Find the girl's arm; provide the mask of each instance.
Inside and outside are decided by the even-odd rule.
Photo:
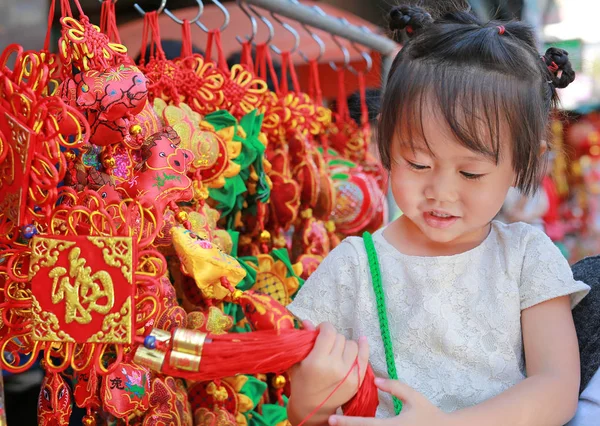
[[[576,334],[573,322],[569,297],[560,297],[529,308],[522,311],[522,325],[527,374],[527,379],[497,396],[478,405],[452,413],[449,417],[449,425],[476,426],[484,424],[488,426],[543,426],[564,425],[574,416],[577,406],[580,378],[579,352]]]

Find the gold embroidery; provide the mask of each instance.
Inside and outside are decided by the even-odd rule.
[[[33,333],[32,338],[35,341],[66,342],[75,342],[75,339],[60,329],[58,318],[52,313],[43,311],[37,299],[32,295],[33,328],[32,326]]]
[[[4,199],[0,203],[0,211],[4,213],[9,220],[11,222],[16,224],[20,223],[20,210],[19,205],[21,198],[22,188],[19,188],[16,192],[12,193],[5,194]],[[0,187],[1,190],[1,184]]]
[[[133,258],[132,238],[128,237],[93,237],[89,236],[88,240],[97,247],[101,249],[105,263],[110,266],[120,268],[122,273],[129,283],[132,283],[132,268]]]
[[[128,297],[118,312],[111,313],[104,318],[101,331],[92,336],[88,341],[94,343],[131,343],[132,339],[132,327],[131,320],[132,316],[131,307],[131,298]]]
[[[29,275],[30,281],[41,268],[42,267],[53,267],[56,263],[61,252],[75,245],[75,242],[64,241],[50,238],[34,237],[33,242]]]
[[[11,130],[11,138],[14,143],[14,146],[18,155],[20,159],[23,174],[25,173],[27,165],[27,160],[29,144],[30,135],[31,135],[30,131],[22,125],[13,117],[9,114],[5,112],[6,119],[9,126]]]
[[[1,173],[0,178],[0,188],[5,185],[10,186],[14,183],[15,177],[15,168],[14,151],[11,145],[6,143],[2,138],[3,136],[0,132],[0,154],[3,150],[7,150],[6,156],[4,160],[0,165],[0,169]]]
[[[215,307],[210,307],[208,312],[207,325],[207,331],[213,334],[219,335],[220,334],[225,334],[233,325],[233,319],[225,314],[219,309]]]
[[[112,279],[108,272],[101,270],[91,275],[91,268],[85,266],[87,261],[80,258],[81,251],[77,246],[70,250],[68,257],[70,267],[68,272],[70,276],[64,276],[68,273],[65,267],[55,267],[50,271],[49,278],[53,279],[51,298],[53,305],[65,300],[65,320],[67,324],[75,321],[81,324],[88,324],[92,321],[91,312],[96,312],[100,314],[106,314],[114,307],[114,292]],[[101,298],[107,298],[104,305],[97,303]],[[71,285],[71,279],[75,281]],[[100,286],[97,281],[101,282]]]

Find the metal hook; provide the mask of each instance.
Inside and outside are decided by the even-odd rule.
[[[300,24],[304,29],[313,39],[317,43],[319,47],[319,52],[318,56],[313,61],[319,62],[324,55],[326,47],[322,39],[315,33],[305,24]],[[298,53],[306,62],[310,62],[310,59],[305,55],[306,54],[299,49]],[[288,0],[292,3],[296,5],[302,5],[298,0]]]
[[[298,32],[289,24],[282,21],[271,11],[271,17],[275,20],[294,36],[295,40],[294,46],[290,49],[289,53],[291,54],[297,51],[299,47],[300,43],[300,37]],[[280,55],[284,52],[273,44],[270,44],[270,48],[277,54]]]
[[[359,52],[362,57],[366,63],[366,67],[364,71],[365,74],[371,72],[373,65],[373,60],[370,54],[365,50],[360,49],[356,43],[352,42],[351,44],[357,52]],[[351,65],[347,65],[347,69],[351,71],[354,75],[358,75],[359,71],[358,71]],[[364,26],[359,27],[364,33],[369,33],[371,32],[368,28]],[[340,18],[340,20],[343,24],[351,25],[345,18]]]
[[[252,28],[252,36],[246,36],[246,40],[249,42],[252,42],[256,36],[258,31],[257,21],[255,17],[243,6],[243,0],[236,0],[237,5],[242,11],[250,20]],[[240,44],[244,44],[244,40],[238,35],[236,35],[236,39]]]
[[[340,42],[336,36],[332,34],[332,39],[342,52],[344,56],[344,60],[343,69],[347,69],[349,65],[350,61],[350,54],[347,48],[343,45]],[[329,16],[318,6],[315,5],[311,7],[315,12],[322,16]],[[334,71],[338,71],[340,69],[336,65],[334,61],[330,61],[329,63],[331,67]]]
[[[219,31],[223,31],[228,27],[230,20],[230,14],[226,7],[225,7],[217,0],[211,0],[222,12],[224,15],[225,20],[221,27],[220,27]],[[207,33],[211,31],[203,24],[199,21],[195,21],[196,25],[202,29],[202,30]]]
[[[341,44],[337,37],[334,35],[332,35],[332,38],[337,46],[339,47],[342,52],[344,56],[343,70],[344,69],[348,69],[350,62],[350,55],[349,51],[345,46]],[[338,71],[339,69],[335,63],[334,61],[330,61],[329,63],[331,67],[334,71]]]
[[[160,6],[159,7],[156,12],[158,13],[156,14],[161,14],[165,8],[167,3],[167,0],[161,0]],[[147,13],[143,10],[140,5],[136,3],[135,2],[134,7],[137,11],[139,13],[143,16]]]
[[[274,36],[274,27],[272,23],[264,16],[251,5],[252,4],[246,3],[247,7],[267,26],[268,32],[268,37],[264,44],[268,44],[273,40]],[[253,42],[253,46],[256,46],[257,44]]]
[[[200,0],[196,0],[198,4],[199,9],[197,14],[194,18],[194,19],[190,21],[190,24],[196,23],[200,18],[203,14],[204,6],[203,2]],[[164,11],[166,15],[167,15],[178,24],[183,25],[184,21],[176,17],[169,9],[165,8]]]

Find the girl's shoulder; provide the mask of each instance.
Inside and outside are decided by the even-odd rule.
[[[496,244],[500,247],[506,247],[515,250],[523,256],[528,250],[535,249],[546,249],[554,251],[558,249],[549,237],[545,234],[543,230],[536,226],[521,222],[508,224],[498,221],[493,221],[492,226],[491,233]]]
[[[334,268],[355,269],[360,269],[364,262],[367,262],[367,257],[365,249],[364,242],[362,237],[347,237],[337,246],[326,256],[323,262],[324,263]]]

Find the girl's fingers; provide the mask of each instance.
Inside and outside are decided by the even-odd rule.
[[[348,340],[346,343],[343,354],[343,361],[345,365],[350,366],[354,365],[357,359],[358,355],[358,345],[356,342]]]
[[[346,339],[344,335],[338,333],[335,338],[335,342],[330,353],[330,356],[334,359],[339,359],[343,357],[344,351],[347,344],[347,343]]]
[[[320,331],[315,342],[313,349],[307,358],[312,358],[312,356],[320,358],[329,356],[332,350],[335,343],[337,333],[334,328],[330,323],[322,323],[316,328]]]
[[[409,386],[399,381],[386,379],[378,378],[374,380],[376,385],[380,390],[395,396],[404,402],[409,401],[413,401],[418,398],[422,398],[422,395]]]

